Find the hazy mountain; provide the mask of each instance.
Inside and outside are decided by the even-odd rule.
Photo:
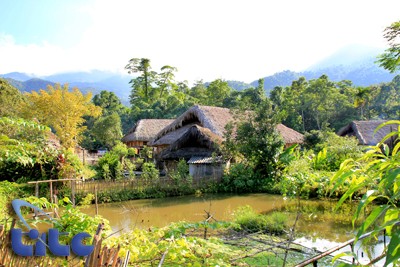
[[[110,72],[94,70],[90,72],[77,72],[61,73],[38,78],[28,74],[15,72],[0,75],[0,77],[6,78],[14,86],[22,91],[36,91],[40,89],[45,89],[49,85],[53,86],[57,83],[63,84],[68,83],[70,88],[77,87],[84,93],[90,92],[94,95],[98,93],[102,90],[106,90],[114,92],[121,100],[124,104],[129,105],[129,95],[131,90],[129,81],[133,78],[127,75],[119,74]]]
[[[241,91],[246,89],[252,87],[250,84],[242,82],[243,81],[227,80],[228,85],[232,88],[236,90]]]
[[[241,91],[251,87],[253,86],[249,84],[241,81],[231,80],[226,80],[226,81],[231,88],[235,90]],[[211,82],[204,82],[204,86],[208,87],[209,86]]]
[[[291,85],[292,81],[296,80],[300,77],[304,77],[308,80],[317,78],[324,74],[334,81],[348,80],[352,81],[355,86],[367,86],[384,82],[388,82],[392,80],[396,74],[392,74],[384,69],[378,66],[375,62],[378,55],[384,51],[374,48],[356,45],[352,45],[343,48],[304,71],[300,72],[295,72],[288,70],[282,71],[269,76],[264,77],[264,87],[268,93],[272,89],[276,86],[287,86]],[[252,86],[257,86],[258,82],[257,80],[251,83]]]
[[[33,78],[33,77],[34,76],[23,73],[17,72],[11,72],[13,73],[9,73],[1,75],[0,76],[0,77],[7,78],[23,82]]]
[[[10,78],[6,78],[9,82],[12,85],[18,89],[23,92],[26,92],[37,91],[41,89],[45,89],[48,85],[54,86],[55,84],[49,81],[44,80],[36,78],[31,78],[25,81],[21,81]],[[5,76],[6,75],[2,76],[5,77]]]

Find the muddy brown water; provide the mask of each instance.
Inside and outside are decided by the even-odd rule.
[[[184,221],[191,222],[198,222],[204,220],[205,211],[210,211],[214,218],[221,221],[227,221],[232,220],[233,211],[240,206],[250,205],[255,211],[262,213],[267,213],[276,210],[282,210],[285,206],[294,205],[294,200],[287,199],[279,195],[261,194],[233,195],[221,195],[186,196],[157,199],[145,199],[114,203],[99,204],[99,214],[108,219],[113,231],[128,231],[133,228],[137,228],[146,229],[152,227],[162,227],[174,222]],[[304,212],[303,211],[297,224],[296,230],[300,236],[306,236],[312,240],[322,238],[334,242],[343,242],[351,238],[352,228],[350,223],[345,224],[337,221],[334,214],[325,217],[321,220],[321,215],[313,211]],[[324,214],[329,213],[332,204],[325,201],[316,200],[302,201],[302,205],[306,205],[310,204],[317,207],[324,206],[328,206],[327,211],[323,211]],[[293,223],[297,213],[293,211],[286,211],[285,213],[288,217],[290,226]],[[82,209],[82,211],[91,215],[95,215],[95,207],[93,205],[88,208]],[[352,213],[347,216],[351,217]]]

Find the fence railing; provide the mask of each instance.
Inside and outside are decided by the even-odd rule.
[[[95,180],[77,181],[75,185],[75,189],[76,193],[94,193],[97,189],[97,192],[112,191],[122,190],[126,189],[133,190],[137,190],[152,187],[165,187],[178,186],[177,182],[172,179],[168,177],[161,177],[158,179],[152,180],[148,180],[144,179],[140,178],[127,179],[119,180]],[[220,180],[215,177],[206,177],[203,179],[197,179],[192,181],[191,186],[194,188],[199,188],[209,184],[213,182],[217,182]]]

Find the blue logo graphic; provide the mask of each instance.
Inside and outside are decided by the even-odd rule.
[[[12,201],[12,205],[15,212],[21,221],[30,231],[24,234],[21,229],[11,229],[11,242],[13,251],[20,256],[46,256],[46,248],[48,248],[53,255],[60,256],[70,256],[70,247],[73,253],[78,256],[87,256],[91,254],[94,248],[94,245],[83,245],[82,242],[83,238],[91,237],[89,233],[83,232],[79,233],[74,236],[71,241],[71,245],[63,245],[59,243],[59,235],[68,235],[68,233],[60,233],[56,228],[49,229],[47,243],[46,242],[46,233],[39,234],[39,231],[30,227],[21,214],[21,207],[29,207],[41,214],[42,214],[52,221],[55,221],[39,208],[23,200],[16,199]],[[27,235],[30,239],[37,240],[34,245],[27,245],[22,243],[22,235]]]

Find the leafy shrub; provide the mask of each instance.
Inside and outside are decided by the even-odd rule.
[[[258,186],[258,182],[255,178],[255,175],[253,169],[249,167],[242,163],[237,163],[230,166],[229,172],[225,173],[222,179],[220,186],[220,190],[223,192],[234,192],[236,193],[251,192],[259,190]]]
[[[142,166],[142,173],[141,178],[149,181],[153,181],[159,178],[159,172],[155,166],[154,163],[149,162],[145,162]]]
[[[74,207],[69,199],[65,197],[58,202],[65,207],[61,214],[59,219],[55,225],[56,228],[61,232],[68,232],[70,238],[80,232],[87,232],[93,236],[95,233],[97,228],[100,223],[104,223],[104,229],[102,233],[103,237],[107,236],[110,232],[111,228],[108,221],[99,215],[92,217],[80,211],[80,208]]]
[[[266,215],[259,214],[255,212],[253,208],[247,205],[239,207],[234,213],[234,227],[236,230],[240,230],[252,233],[261,231],[275,234],[282,234],[287,227],[287,217],[284,213],[280,212],[274,212],[270,214]]]
[[[96,166],[97,174],[97,178],[104,179],[124,179],[124,172],[126,171],[132,176],[136,166],[132,162],[130,158],[126,158],[131,154],[135,154],[135,150],[129,150],[125,144],[120,142],[114,146],[112,150],[104,154],[99,160]]]
[[[79,158],[76,154],[69,150],[63,149],[58,157],[58,168],[59,170],[58,177],[62,179],[63,178],[67,178],[74,177],[78,175],[81,176],[82,174],[83,169],[83,165]]]
[[[238,208],[234,213],[234,223],[235,223],[240,227],[236,229],[248,232],[256,232],[265,230],[266,222],[265,216],[259,214],[254,211],[252,207],[247,205],[248,206],[243,206]]]
[[[0,224],[3,219],[5,219],[9,214],[10,204],[12,200],[21,196],[20,186],[16,183],[14,183],[7,181],[3,181],[1,182],[0,183]]]
[[[191,191],[193,183],[193,179],[191,175],[189,173],[189,166],[184,159],[181,159],[178,163],[176,169],[169,173],[170,178],[173,180],[177,191],[183,193],[189,191],[187,190]]]
[[[313,131],[310,133],[306,134],[306,147],[312,148],[317,154],[314,159],[313,169],[320,170],[335,171],[339,169],[341,163],[345,160],[351,158],[357,158],[361,156],[361,149],[358,145],[358,141],[352,137],[341,137],[332,132]]]
[[[287,215],[281,212],[273,212],[273,213],[266,215],[265,214],[266,220],[266,225],[265,227],[267,232],[275,234],[283,234],[284,232],[288,227],[288,222]]]

